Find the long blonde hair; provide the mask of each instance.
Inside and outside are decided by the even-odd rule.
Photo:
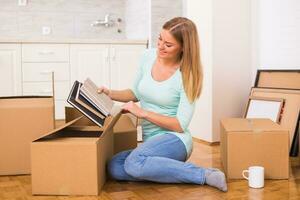
[[[190,20],[186,18],[182,17],[177,17],[168,21],[163,25],[163,29],[168,30],[173,36],[180,44],[182,48],[182,52],[180,56],[181,63],[180,70],[182,74],[183,79],[183,83],[184,89],[190,102],[194,102],[200,95],[202,90],[203,75],[202,66],[200,60],[199,40],[198,37],[197,29],[194,23]]]

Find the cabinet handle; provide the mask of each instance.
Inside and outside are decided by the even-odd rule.
[[[115,48],[112,48],[112,60],[116,60],[116,55]]]
[[[44,93],[44,94],[48,93],[52,93],[52,90],[48,89],[46,90],[40,90],[39,93]]]
[[[55,53],[52,51],[41,51],[37,53],[40,55],[52,55]]]
[[[105,55],[104,56],[106,61],[108,62],[109,60],[109,50],[110,49],[106,48]]]

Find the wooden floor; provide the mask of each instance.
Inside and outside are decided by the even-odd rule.
[[[102,199],[105,200],[117,200],[121,199],[136,200],[140,199],[151,200],[174,200],[178,199],[191,200],[205,200],[209,199],[213,200],[224,199],[251,199],[255,200],[260,199],[268,199],[272,200],[279,199],[300,199],[300,167],[298,158],[292,158],[291,163],[290,180],[278,180],[274,181],[268,180],[265,181],[265,187],[262,189],[249,189],[245,180],[231,181],[227,184],[229,190],[226,194],[208,186],[203,186],[184,184],[164,184],[150,183],[118,182],[110,180],[106,184],[103,191],[100,196],[31,196],[31,180],[29,175],[19,176],[0,176],[0,200],[23,200],[27,199],[34,200],[54,200],[63,199],[86,200]],[[194,142],[194,151],[189,161],[194,163],[200,166],[221,168],[219,146],[211,146],[197,142]]]

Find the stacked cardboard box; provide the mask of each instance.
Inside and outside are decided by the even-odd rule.
[[[44,133],[54,129],[54,104],[53,97],[48,97],[25,96],[21,97],[1,97],[0,100],[0,175],[30,174],[30,142]]]
[[[266,178],[273,179],[285,179],[289,178],[289,151],[292,146],[292,141],[295,141],[298,121],[299,121],[300,101],[300,70],[259,70],[256,77],[255,86],[251,89],[250,96],[261,98],[277,98],[284,99],[284,104],[282,110],[281,120],[278,124],[272,121],[265,119],[245,119],[241,118],[237,119],[231,118],[221,120],[221,159],[228,179],[237,179],[242,178],[241,173],[250,166],[257,165],[265,166],[265,172]]]

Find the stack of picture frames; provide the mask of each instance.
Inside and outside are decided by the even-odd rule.
[[[255,86],[251,88],[250,96],[244,118],[269,118],[283,127],[289,130],[290,138],[290,156],[297,156],[299,151],[299,142],[300,138],[299,134],[300,114],[300,70],[258,70],[256,77]]]

